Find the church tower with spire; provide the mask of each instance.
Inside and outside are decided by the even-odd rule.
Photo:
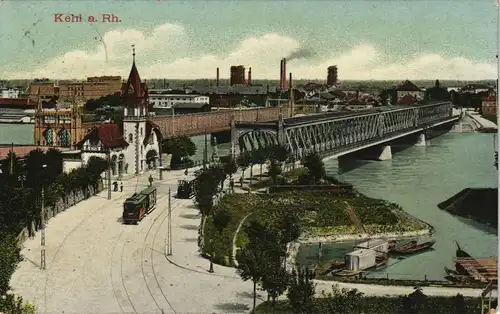
[[[148,113],[148,91],[146,83],[142,83],[135,62],[135,45],[132,45],[133,51],[133,62],[127,82],[122,85],[121,95],[124,108],[123,135],[126,140],[129,144],[125,153],[125,160],[127,160],[129,173],[133,172],[137,175],[143,172],[147,166],[144,149],[142,144],[147,136],[146,132],[146,128]],[[135,169],[130,169],[133,165]]]

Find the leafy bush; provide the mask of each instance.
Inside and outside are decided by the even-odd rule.
[[[408,296],[393,297],[387,296],[382,297],[366,296],[360,296],[352,297],[356,294],[351,291],[340,294],[336,294],[324,295],[320,298],[316,298],[312,307],[308,313],[327,314],[337,313],[348,314],[357,314],[361,313],[368,314],[408,314],[412,313],[427,314],[472,314],[485,312],[485,310],[481,311],[481,302],[479,298],[462,297],[459,293],[457,296],[449,297],[425,296],[425,300],[419,312],[414,312],[409,306],[410,295]],[[278,314],[293,313],[291,306],[288,301],[278,301],[274,313]],[[272,313],[272,303],[268,301],[257,306],[255,313]]]

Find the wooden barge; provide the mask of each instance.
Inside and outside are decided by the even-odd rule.
[[[457,242],[457,248],[455,262],[455,271],[446,267],[444,269],[447,274],[446,279],[457,284],[487,284],[492,283],[496,289],[497,285],[498,279],[498,262],[496,257],[480,258],[473,257],[462,249]]]

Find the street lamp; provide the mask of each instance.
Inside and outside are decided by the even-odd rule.
[[[40,268],[43,270],[47,269],[46,268],[46,262],[45,235],[45,216],[44,195],[44,186],[42,183],[41,198],[41,257]],[[47,165],[43,163],[42,167],[42,171],[44,171],[47,167]]]

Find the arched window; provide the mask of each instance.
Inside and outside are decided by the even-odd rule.
[[[133,142],[133,135],[131,132],[128,136],[128,138],[129,142]]]

